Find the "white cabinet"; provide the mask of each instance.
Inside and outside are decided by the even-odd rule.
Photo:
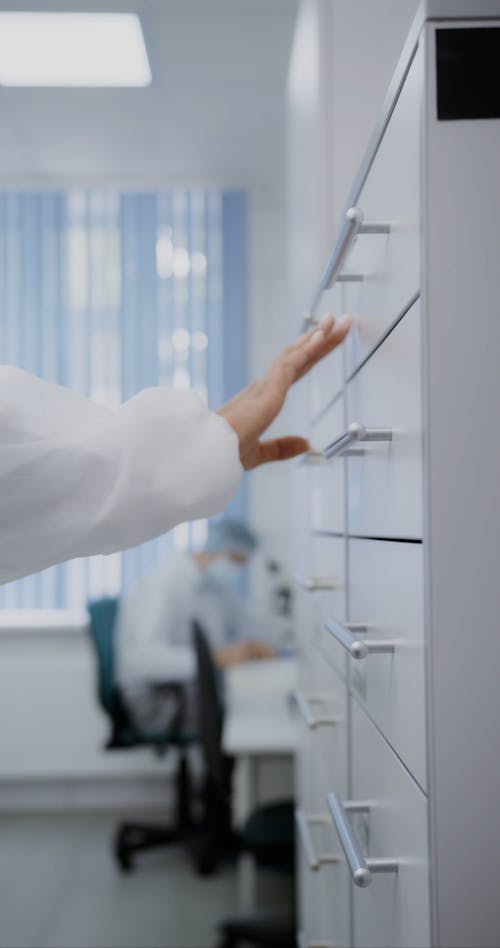
[[[352,816],[351,821],[367,859],[395,861],[396,872],[374,872],[371,885],[366,888],[354,888],[353,943],[357,948],[382,948],[388,946],[423,948],[430,944],[430,926],[427,839],[427,799],[379,733],[354,701],[352,705],[352,801],[367,802],[367,811]]]
[[[500,843],[499,688],[498,538],[500,534],[500,441],[498,434],[500,323],[498,303],[500,122],[500,98],[491,80],[500,59],[500,0],[424,0],[418,11],[360,166],[353,162],[353,179],[330,251],[317,259],[317,282],[310,289],[311,320],[338,305],[354,315],[354,327],[343,348],[310,375],[308,435],[316,454],[304,468],[303,491],[294,495],[301,525],[297,537],[297,557],[310,592],[299,593],[301,655],[318,714],[343,709],[339,723],[303,729],[298,804],[308,808],[315,851],[340,859],[299,875],[300,920],[304,943],[379,948],[462,948],[500,945],[500,917],[495,894]],[[340,108],[322,112],[328,128],[315,142],[330,142],[321,193],[338,195],[339,172],[332,157],[357,119]],[[333,48],[345,65],[350,55],[360,71],[367,65],[342,48],[341,29],[359,5],[308,1],[327,17],[320,54],[328,59],[327,32],[335,24]],[[320,98],[338,73],[335,63],[318,71]]]

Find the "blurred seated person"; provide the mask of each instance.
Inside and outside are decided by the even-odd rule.
[[[234,588],[234,581],[241,574],[257,545],[255,536],[243,523],[227,517],[209,521],[206,545],[202,552],[172,555],[125,594],[119,606],[115,644],[117,679],[125,705],[134,725],[142,731],[162,731],[182,723],[189,728],[194,714],[194,680],[196,673],[196,662],[192,639],[192,622],[198,620],[210,642],[216,663],[222,668],[249,660],[269,658],[275,654],[269,646],[255,639],[256,634],[265,632],[264,625],[251,612]]]

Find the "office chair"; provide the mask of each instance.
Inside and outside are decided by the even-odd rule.
[[[199,737],[206,770],[205,783],[206,825],[204,863],[214,869],[219,860],[228,855],[251,854],[259,867],[264,867],[293,874],[295,865],[294,812],[293,801],[280,802],[261,806],[254,810],[240,831],[233,831],[231,824],[231,783],[232,759],[223,753],[222,737],[224,718],[223,676],[214,663],[206,637],[197,621],[192,625],[197,662],[198,724]],[[221,939],[219,948],[236,948],[240,943],[275,948],[287,948],[296,944],[296,929],[293,909],[288,913],[266,913],[228,917],[219,923]]]
[[[90,620],[90,635],[97,662],[97,688],[99,703],[110,720],[111,728],[110,736],[105,748],[110,750],[149,746],[161,756],[171,747],[176,747],[180,756],[176,774],[176,820],[172,826],[128,822],[122,823],[117,830],[114,843],[114,855],[120,868],[124,871],[130,871],[133,867],[133,858],[136,853],[159,846],[175,843],[187,837],[192,824],[190,811],[191,787],[188,765],[188,748],[197,739],[197,735],[174,729],[159,733],[145,733],[137,730],[130,719],[115,681],[114,668],[114,636],[118,606],[117,598],[106,598],[87,604]],[[183,692],[179,685],[179,701],[182,702]]]

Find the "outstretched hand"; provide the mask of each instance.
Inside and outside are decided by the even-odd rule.
[[[292,458],[309,449],[307,439],[295,436],[287,436],[267,441],[260,441],[261,437],[282,409],[289,388],[343,341],[349,331],[351,323],[350,317],[344,316],[337,320],[329,313],[321,321],[318,327],[302,335],[279,355],[264,377],[239,393],[219,409],[218,414],[222,415],[235,431],[239,439],[241,463],[247,471],[264,463]]]
[[[235,642],[217,649],[214,656],[216,664],[221,668],[226,668],[249,661],[263,660],[274,658],[276,654],[274,650],[265,643],[254,641],[242,641]]]

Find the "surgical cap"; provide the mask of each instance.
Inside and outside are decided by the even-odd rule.
[[[208,522],[208,533],[205,548],[206,552],[218,552],[229,551],[247,556],[253,552],[257,545],[256,537],[245,524],[240,521],[227,517],[219,518]]]

